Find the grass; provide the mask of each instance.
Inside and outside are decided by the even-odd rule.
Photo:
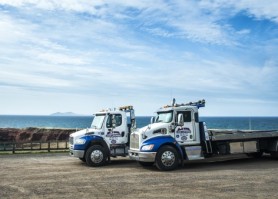
[[[37,150],[30,151],[31,150],[27,151],[15,151],[15,153],[14,153],[11,151],[0,151],[0,155],[4,155],[19,154],[47,154],[51,153],[49,154],[58,153],[69,153],[69,150],[52,150],[49,152],[46,150],[41,150],[35,151]]]

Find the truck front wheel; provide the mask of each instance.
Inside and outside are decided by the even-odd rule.
[[[177,168],[178,166],[179,160],[179,156],[176,150],[176,149],[171,146],[164,146],[160,148],[156,156],[156,158],[155,162],[158,169],[165,171],[173,170]]]
[[[86,162],[88,166],[99,167],[97,166],[102,166],[106,163],[107,155],[105,150],[104,147],[103,147],[99,145],[94,145],[90,147],[89,147],[87,151],[86,152],[85,156]]]

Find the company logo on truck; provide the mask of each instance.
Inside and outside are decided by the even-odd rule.
[[[188,128],[178,128],[176,131],[176,137],[177,139],[180,138],[180,140],[184,141],[187,140],[187,135],[191,133],[191,130]]]
[[[106,136],[107,137],[121,137],[121,135],[119,131],[109,131]]]

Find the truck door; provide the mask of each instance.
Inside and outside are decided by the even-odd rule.
[[[178,118],[180,113],[181,115],[182,113],[184,122],[182,126],[177,126],[175,130],[175,138],[178,142],[182,144],[183,143],[192,142],[195,138],[196,131],[195,128],[193,117],[193,111],[189,110],[184,110],[186,111],[177,111],[177,118]]]
[[[123,115],[119,113],[115,113],[117,114],[109,114],[106,121],[105,127],[105,131],[106,139],[109,144],[125,144],[127,141],[126,135],[126,130],[125,126],[126,126],[124,118],[123,120]],[[113,124],[113,119],[114,121],[114,127]]]

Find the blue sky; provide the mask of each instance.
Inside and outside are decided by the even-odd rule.
[[[100,109],[125,105],[134,105],[137,115],[152,115],[159,107],[170,103],[174,96],[178,103],[206,99],[206,107],[200,111],[202,116],[278,116],[278,1],[274,0],[225,0],[196,1],[190,0],[131,0],[127,1],[105,0],[58,0],[0,0],[0,114],[48,115],[54,112],[72,112],[89,115]]]

